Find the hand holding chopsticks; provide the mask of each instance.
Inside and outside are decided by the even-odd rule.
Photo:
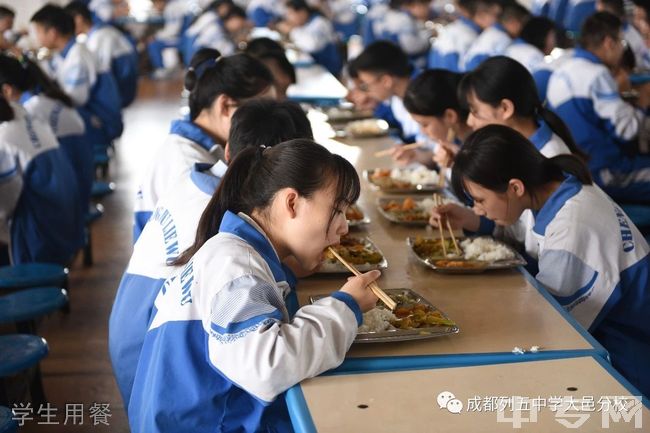
[[[400,146],[396,147],[401,150],[406,150],[419,148],[424,146],[426,144],[421,142],[416,142],[418,143],[414,143]],[[377,157],[389,156],[393,153],[395,148],[389,148],[391,149],[386,149],[375,153],[374,156]]]
[[[446,227],[449,232],[455,251],[457,255],[461,255],[461,251],[458,244],[452,229],[449,219],[445,219]],[[442,247],[444,256],[447,256],[447,251],[445,238],[442,221],[440,217],[438,217],[437,220],[440,233]],[[434,194],[433,198],[436,206],[441,206],[443,203],[442,197],[438,194]]]
[[[395,309],[396,304],[374,281],[368,286],[372,291],[391,311]],[[328,247],[329,251],[335,257],[351,272],[356,276],[360,276],[361,274],[353,265],[349,263],[332,247]]]

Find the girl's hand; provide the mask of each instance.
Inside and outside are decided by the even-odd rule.
[[[474,213],[471,209],[465,207],[454,203],[447,203],[432,209],[429,223],[436,228],[438,227],[438,221],[441,220],[443,222],[448,219],[453,229],[463,229],[474,232],[478,231],[480,224],[480,217]]]
[[[459,146],[453,143],[445,142],[440,142],[435,151],[433,157],[433,161],[441,167],[447,167],[445,168],[452,167],[455,156],[458,152],[460,148]]]
[[[396,146],[391,149],[390,154],[399,167],[405,167],[413,163],[419,163],[427,166],[431,166],[432,157],[433,153],[431,151],[427,150],[408,148],[405,149],[404,146]]]
[[[342,286],[340,290],[352,296],[358,304],[362,312],[366,312],[375,307],[378,300],[377,296],[367,286],[381,276],[381,272],[377,270],[373,270],[362,274],[359,276],[350,277],[345,285]]]

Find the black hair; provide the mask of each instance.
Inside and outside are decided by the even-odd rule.
[[[623,0],[598,0],[604,7],[606,11],[610,12],[622,20],[626,17],[624,2]]]
[[[517,116],[536,120],[539,116],[549,125],[550,129],[562,139],[572,153],[586,161],[587,156],[576,144],[569,129],[560,117],[545,107],[540,99],[533,77],[525,67],[515,60],[505,56],[495,56],[484,61],[475,69],[464,76],[459,85],[459,99],[464,106],[468,105],[467,100],[469,95],[473,93],[480,101],[495,107],[504,99],[510,100],[514,106],[514,112]]]
[[[636,67],[636,60],[633,49],[629,46],[630,45],[626,46],[621,59],[620,65],[625,71],[632,72]]]
[[[468,180],[492,191],[502,193],[506,191],[511,179],[520,179],[526,188],[532,194],[542,186],[553,181],[563,181],[567,174],[574,175],[582,184],[591,185],[592,180],[589,170],[583,161],[573,155],[566,154],[548,158],[541,154],[530,141],[514,129],[501,125],[488,125],[472,133],[465,141],[455,158],[452,173],[452,186],[457,196],[471,199],[464,184]]]
[[[390,0],[389,3],[389,8],[394,9],[400,9],[403,3],[404,3],[403,0]]]
[[[10,121],[14,119],[14,112],[11,106],[7,100],[0,94],[0,122],[3,122]]]
[[[32,91],[37,91],[52,99],[57,100],[69,107],[73,107],[73,103],[71,99],[60,87],[57,82],[51,79],[37,64],[24,56],[20,61],[14,57],[4,54],[0,54],[0,85],[5,84],[15,87],[21,92]]]
[[[587,18],[582,25],[579,38],[579,44],[585,49],[592,49],[600,47],[606,38],[610,38],[616,40],[620,37],[620,32],[622,28],[622,23],[620,19],[614,15],[608,12],[597,12]]]
[[[53,28],[63,36],[70,36],[74,35],[75,29],[74,21],[71,15],[66,12],[62,7],[52,4],[46,4],[33,15],[30,21],[38,24],[46,28],[46,29]]]
[[[257,147],[264,145],[269,147],[288,140],[300,138],[313,139],[313,134],[308,118],[298,104],[293,102],[259,98],[248,101],[240,106],[232,117],[228,143],[230,151],[230,158],[234,159],[239,152],[248,147]]]
[[[92,23],[92,15],[87,5],[80,1],[76,0],[67,4],[64,8],[65,11],[70,14],[73,18],[78,15],[81,16],[84,21],[88,23]]]
[[[468,114],[468,110],[459,103],[457,89],[463,75],[442,69],[431,69],[423,72],[410,82],[405,94],[403,101],[404,105],[408,112],[419,115],[439,117],[443,116],[447,109],[454,110],[458,115],[461,121],[465,121]]]
[[[500,6],[503,3],[499,0],[458,0],[457,2],[458,6],[462,8],[472,17],[480,10],[483,10],[492,7],[496,5]]]
[[[221,17],[222,22],[225,22],[233,18],[242,18],[246,19],[247,17],[245,10],[238,6],[234,5],[228,10],[228,12]]]
[[[532,17],[524,26],[519,36],[521,39],[537,48],[544,53],[547,38],[550,32],[557,32],[555,23],[551,20],[545,17]]]
[[[504,3],[502,11],[500,17],[500,22],[505,22],[511,20],[515,20],[524,23],[531,17],[530,11],[525,7],[514,0],[511,0]]]
[[[227,210],[234,213],[243,212],[251,216],[254,210],[263,211],[268,208],[277,192],[285,188],[295,188],[301,197],[311,198],[316,191],[334,183],[336,192],[334,204],[330,218],[330,224],[343,205],[355,203],[360,193],[360,180],[354,167],[342,157],[331,153],[327,149],[311,140],[297,139],[281,143],[270,148],[256,147],[249,147],[241,151],[231,163],[218,188],[205,209],[200,219],[194,244],[180,255],[172,265],[185,265],[205,242],[218,233],[221,222]]]
[[[8,17],[13,18],[15,17],[15,11],[12,9],[4,5],[0,5],[0,19]]]
[[[285,51],[281,44],[278,42],[266,37],[260,37],[262,38],[251,39],[246,45],[244,52],[253,56],[258,57],[263,54],[270,52],[278,52],[284,54]]]
[[[190,61],[190,66],[185,77],[185,88],[190,91],[189,101],[190,113],[190,119],[194,120],[202,110],[211,107],[218,95],[224,94],[237,101],[241,101],[258,95],[273,84],[273,77],[267,67],[258,60],[246,54],[241,53],[226,57],[220,57],[217,50],[206,50],[202,49],[197,52]]]
[[[256,57],[264,63],[269,62],[273,62],[279,69],[283,73],[289,77],[291,83],[294,84],[298,81],[297,80],[295,68],[287,58],[284,53],[274,52],[269,52],[256,56]]]
[[[376,41],[366,47],[360,55],[351,62],[350,68],[357,72],[366,72],[391,75],[401,77],[409,77],[412,72],[412,67],[406,54],[398,45],[388,41]]]
[[[305,0],[288,0],[284,3],[286,7],[297,11],[306,11],[310,15],[319,12],[315,8],[311,7]]]

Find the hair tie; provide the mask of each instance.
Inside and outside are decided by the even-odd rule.
[[[198,80],[203,76],[205,72],[215,66],[221,58],[220,56],[216,58],[210,58],[203,61],[198,64],[194,67],[191,67],[188,69],[194,71]]]

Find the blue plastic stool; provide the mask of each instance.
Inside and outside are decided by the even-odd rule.
[[[15,375],[31,368],[35,368],[36,372],[34,379],[30,382],[30,391],[33,405],[45,403],[45,398],[39,364],[42,359],[48,354],[49,349],[46,341],[41,337],[33,335],[14,334],[0,336],[0,381],[4,382],[4,379]],[[0,404],[7,404],[8,397],[6,391],[6,387],[3,382],[0,391]]]
[[[0,433],[13,433],[17,431],[18,427],[18,422],[14,418],[12,411],[8,408],[0,405]]]
[[[92,266],[93,262],[92,247],[92,242],[91,225],[102,217],[104,213],[104,208],[100,203],[95,205],[91,206],[89,211],[85,218],[85,240],[83,252],[83,258],[85,266]]]
[[[23,333],[36,334],[36,319],[63,308],[68,304],[68,298],[66,290],[54,287],[43,287],[23,290],[6,295],[0,297],[0,324],[5,323],[15,323],[17,328],[18,332]]]
[[[116,187],[115,183],[111,182],[95,181],[92,186],[91,193],[91,197],[94,199],[99,199],[114,192]]]
[[[68,269],[57,264],[41,263],[27,263],[18,265],[0,267],[0,290],[14,290],[35,287],[57,287],[68,288]]]
[[[646,228],[650,227],[650,206],[646,205],[634,204],[621,204],[620,206],[628,216],[633,223],[639,228]]]

